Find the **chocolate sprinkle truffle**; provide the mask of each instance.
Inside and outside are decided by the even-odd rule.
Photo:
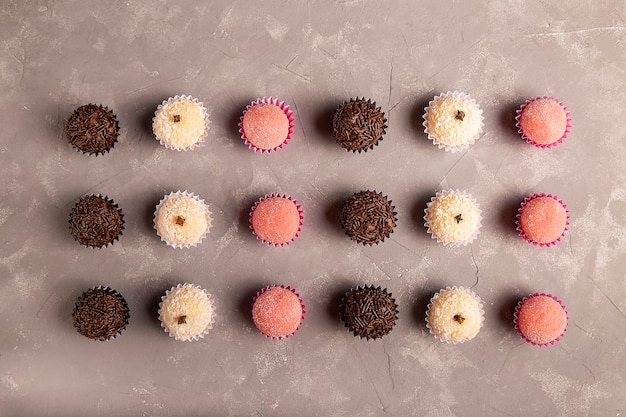
[[[392,233],[397,221],[396,216],[395,208],[387,198],[380,193],[368,190],[356,193],[346,201],[342,209],[340,217],[340,222],[346,233],[351,239],[357,242],[370,245],[377,244],[385,239]]]
[[[116,291],[108,287],[100,286],[88,290],[82,294],[77,301],[72,315],[73,319],[73,324],[79,333],[92,340],[105,341],[114,338],[124,330],[130,318],[128,305],[123,297]]]
[[[344,148],[349,151],[356,152],[366,151],[373,148],[382,139],[387,127],[384,114],[379,107],[376,107],[376,103],[368,99],[367,101],[363,98],[356,98],[346,102],[335,111],[332,118],[331,132],[336,141]]]
[[[81,197],[71,210],[69,222],[71,233],[78,242],[83,245],[94,248],[101,248],[113,243],[121,235],[124,228],[123,214],[119,208],[112,200],[105,196],[97,195],[89,195]]]
[[[67,121],[65,130],[68,141],[76,149],[86,154],[93,155],[105,154],[113,147],[118,138],[119,126],[115,115],[106,107],[99,105],[89,104],[78,107],[73,113]]]
[[[398,307],[392,295],[380,287],[368,286],[355,288],[347,293],[341,303],[340,309],[342,319],[347,327],[357,336],[368,339],[375,339],[380,338],[390,333],[397,320]]]

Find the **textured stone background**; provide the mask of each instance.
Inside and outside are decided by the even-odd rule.
[[[626,6],[622,0],[556,2],[482,1],[167,1],[4,1],[0,16],[0,416],[92,415],[349,416],[617,416],[626,414],[626,284],[625,277],[626,157],[624,110],[626,103]],[[471,94],[484,108],[485,133],[468,152],[444,153],[427,140],[420,124],[424,105],[439,92],[457,89]],[[486,324],[474,341],[454,347],[437,342],[424,328],[425,307],[432,293],[447,285],[469,286],[485,300]],[[179,281],[201,284],[216,296],[218,320],[209,337],[194,343],[175,342],[163,332],[155,315],[160,296]],[[197,192],[209,202],[216,221],[211,234],[198,248],[177,251],[162,244],[152,228],[153,208],[164,194],[181,189]],[[421,218],[426,201],[441,188],[467,189],[480,203],[484,216],[482,234],[471,246],[449,250],[429,238]],[[149,124],[159,102],[176,94],[190,94],[205,102],[213,122],[206,146],[186,153],[170,152],[155,141]],[[381,284],[395,295],[401,310],[397,328],[383,340],[366,342],[348,334],[336,313],[342,293],[358,284]],[[293,106],[297,125],[292,143],[276,154],[256,155],[237,136],[237,120],[245,104],[263,95],[280,97]],[[337,208],[346,197],[365,188],[387,193],[397,207],[399,223],[391,238],[375,248],[351,243],[337,225]],[[113,286],[125,296],[131,306],[131,323],[122,337],[107,343],[93,342],[77,334],[70,321],[74,302],[85,289],[98,284]],[[374,99],[388,115],[389,133],[376,149],[361,155],[348,153],[332,141],[327,124],[334,107],[356,95]],[[270,282],[296,286],[309,308],[300,333],[285,341],[271,342],[254,331],[248,306],[255,291]],[[126,229],[120,241],[108,249],[91,251],[73,241],[66,224],[72,202],[84,193],[104,193],[115,199],[125,213]],[[512,329],[512,312],[519,298],[536,291],[550,292],[563,299],[571,316],[566,336],[551,349],[526,346]],[[289,193],[304,205],[305,223],[301,236],[288,249],[267,248],[256,241],[246,226],[249,208],[261,195],[273,192]],[[528,97],[547,94],[561,98],[573,113],[571,137],[553,150],[539,150],[524,143],[514,130],[513,111]],[[567,202],[571,217],[570,232],[555,248],[535,248],[515,235],[514,217],[519,201],[532,192],[553,192]],[[121,139],[109,155],[93,158],[74,152],[64,139],[63,124],[74,108],[90,102],[106,104],[116,112],[121,125]]]

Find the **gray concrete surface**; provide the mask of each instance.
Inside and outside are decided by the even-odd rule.
[[[626,137],[626,5],[620,0],[586,2],[452,1],[170,1],[102,2],[4,0],[0,20],[0,416],[193,416],[618,416],[626,414],[626,282],[625,277]],[[452,89],[467,92],[481,104],[485,117],[484,134],[468,152],[447,154],[428,142],[421,126],[422,109],[435,94]],[[425,331],[425,303],[434,292],[447,285],[470,286],[485,301],[486,323],[475,340],[458,346],[443,345]],[[200,284],[216,296],[218,318],[214,330],[202,341],[182,344],[166,336],[155,313],[161,293],[181,281]],[[161,243],[152,227],[153,208],[164,194],[181,189],[199,193],[210,204],[216,221],[210,236],[197,248],[177,251]],[[482,233],[472,245],[449,250],[428,237],[421,218],[426,201],[442,187],[468,190],[480,203],[484,216]],[[401,310],[397,327],[384,340],[365,342],[347,333],[336,313],[342,293],[357,284],[381,284],[396,296]],[[151,114],[164,98],[187,93],[205,102],[213,122],[206,146],[184,154],[160,147],[150,129]],[[297,124],[292,143],[277,153],[262,156],[249,151],[237,133],[238,115],[249,101],[272,94],[292,104]],[[346,197],[365,188],[385,192],[397,206],[399,223],[390,240],[371,248],[352,243],[337,225],[337,208]],[[103,344],[83,338],[71,325],[73,302],[85,289],[102,283],[121,291],[131,306],[131,321],[124,335]],[[112,248],[96,251],[80,247],[69,234],[66,218],[75,199],[85,193],[106,193],[122,207],[127,225],[123,236]],[[308,314],[297,336],[284,341],[269,341],[255,331],[248,312],[254,291],[270,282],[296,286],[307,304]],[[379,147],[362,155],[348,153],[331,140],[328,125],[333,108],[357,95],[375,100],[387,114],[389,130]],[[281,250],[258,244],[246,225],[248,210],[257,198],[271,192],[289,193],[304,206],[304,230],[293,246]],[[521,140],[514,129],[513,112],[526,98],[542,94],[558,96],[571,110],[573,128],[568,140],[552,150],[537,150]],[[514,220],[517,204],[532,192],[551,192],[564,199],[571,213],[570,233],[555,248],[535,248],[516,236]],[[566,335],[551,349],[524,344],[512,327],[512,312],[519,298],[536,291],[554,293],[566,303],[570,319]],[[62,125],[75,107],[92,102],[114,108],[121,125],[120,141],[109,155],[95,158],[78,154],[65,141]]]

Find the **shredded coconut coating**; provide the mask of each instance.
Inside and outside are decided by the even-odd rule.
[[[208,329],[212,328],[214,310],[210,295],[200,288],[186,283],[184,286],[173,289],[169,294],[165,296],[161,304],[159,312],[159,317],[165,328],[176,340],[187,341],[191,340],[205,333]]]
[[[198,103],[192,100],[184,98],[170,101],[159,107],[153,120],[153,131],[156,137],[163,143],[180,150],[185,149],[199,142],[204,136],[206,131],[205,116],[202,106]]]
[[[482,314],[479,302],[471,295],[464,290],[459,288],[444,291],[436,294],[431,301],[431,305],[427,313],[427,317],[430,328],[435,334],[445,341],[458,342],[472,340],[478,333],[482,324]]]
[[[429,205],[426,211],[426,219],[429,229],[434,236],[443,242],[452,244],[464,242],[471,238],[477,230],[481,219],[480,212],[477,206],[468,197],[454,193],[448,193],[435,198]]]
[[[440,97],[429,106],[427,116],[428,131],[439,142],[448,146],[460,146],[469,143],[478,136],[481,128],[482,117],[482,113],[477,104],[470,100],[449,95],[448,96]]]
[[[179,245],[193,245],[199,242],[207,230],[210,226],[209,219],[209,212],[206,206],[201,202],[192,197],[184,195],[174,195],[166,198],[159,207],[156,217],[155,223],[158,234],[167,242]]]

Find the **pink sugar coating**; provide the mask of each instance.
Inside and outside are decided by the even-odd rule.
[[[249,143],[260,149],[267,150],[274,149],[283,143],[287,138],[289,134],[289,120],[284,110],[275,104],[261,103],[252,106],[244,113],[242,124],[244,133]]]
[[[565,230],[567,225],[567,211],[559,201],[549,196],[541,196],[532,199],[526,202],[521,210],[519,218],[519,223],[521,230],[527,239],[542,244],[546,244],[554,242],[560,238]]]
[[[567,314],[563,306],[551,296],[543,294],[537,294],[527,298],[521,302],[517,310],[515,322],[518,332],[525,338],[532,343],[543,345],[556,341],[564,332],[567,325]]]
[[[288,288],[278,287],[271,287],[266,289],[255,298],[252,309],[252,318],[257,329],[267,336],[273,338],[283,338],[295,333],[302,321],[304,310],[298,295]]]
[[[519,115],[519,126],[523,135],[531,141],[540,145],[549,145],[558,142],[563,136],[567,129],[567,115],[566,111],[563,107],[556,99],[548,97],[543,97],[530,102],[523,108]]]
[[[272,244],[286,244],[296,237],[300,227],[301,219],[299,211],[295,202],[286,197],[275,196],[271,196],[260,201],[253,210],[251,217],[251,225],[254,232],[260,239]]]

